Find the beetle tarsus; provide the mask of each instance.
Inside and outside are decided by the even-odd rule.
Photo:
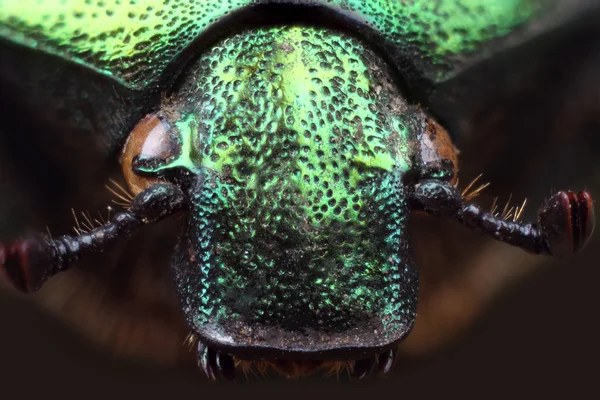
[[[131,209],[115,214],[111,220],[93,230],[74,236],[65,235],[54,239],[46,236],[35,236],[16,241],[7,245],[0,244],[0,279],[7,281],[17,289],[23,292],[33,292],[39,290],[48,279],[56,274],[69,268],[72,263],[87,254],[103,251],[119,239],[129,237],[143,224],[155,222],[165,217],[181,210],[184,204],[184,197],[180,189],[173,184],[161,183],[152,186],[141,193],[133,200]]]
[[[232,356],[228,354],[220,352],[210,348],[200,341],[198,343],[198,351],[197,355],[198,359],[198,365],[208,379],[212,381],[215,381],[220,378],[230,381],[235,380],[236,371],[235,370],[235,364]]]
[[[588,242],[593,232],[595,222],[591,195],[586,191],[582,191],[577,194],[563,190],[553,195],[539,212],[538,222],[533,224],[506,220],[501,217],[496,216],[476,205],[466,203],[463,197],[453,185],[443,181],[431,179],[423,181],[416,185],[411,197],[411,204],[413,208],[427,212],[433,215],[456,219],[464,225],[481,231],[496,239],[535,254],[548,254],[560,257],[574,253],[582,249]]]

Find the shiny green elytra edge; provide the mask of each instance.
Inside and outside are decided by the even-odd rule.
[[[282,26],[249,30],[218,43],[194,62],[173,94],[159,107],[178,137],[177,156],[160,161],[140,157],[141,173],[161,173],[182,168],[193,174],[186,232],[176,250],[173,265],[176,284],[188,322],[204,341],[221,348],[225,346],[265,347],[305,351],[323,351],[346,347],[367,348],[387,345],[405,336],[414,321],[418,286],[416,269],[411,258],[406,229],[409,213],[404,186],[406,174],[421,167],[415,164],[417,134],[425,131],[425,116],[422,110],[405,102],[393,78],[392,69],[362,41],[324,28]]]
[[[190,1],[136,0],[129,1],[111,0],[5,0],[0,3],[0,37],[57,55],[92,68],[116,79],[126,86],[139,89],[154,81],[174,58],[207,29],[225,17],[250,6],[270,2],[266,0],[194,0]],[[422,63],[441,67],[433,70],[431,79],[440,79],[450,73],[449,68],[461,57],[479,49],[492,39],[505,36],[532,19],[552,3],[539,0],[317,0],[294,1],[288,3],[325,6],[347,16],[364,22],[379,32],[381,36],[410,57],[417,57]]]

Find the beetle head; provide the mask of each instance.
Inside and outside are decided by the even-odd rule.
[[[302,27],[273,27],[253,30],[227,39],[196,60],[156,113],[146,117],[133,131],[121,159],[130,188],[135,192],[162,178],[180,184],[188,195],[187,226],[173,257],[174,278],[187,320],[200,341],[243,358],[355,359],[373,356],[393,346],[409,332],[414,321],[418,283],[406,232],[409,213],[407,194],[413,179],[426,176],[449,180],[455,177],[456,154],[444,130],[419,109],[405,101],[391,69],[382,57],[353,37],[325,29]]]

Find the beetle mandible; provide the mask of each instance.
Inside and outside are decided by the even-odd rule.
[[[408,335],[416,317],[418,273],[411,254],[406,223],[411,212],[422,212],[451,219],[529,252],[563,257],[585,246],[595,228],[591,194],[560,191],[550,198],[534,225],[507,220],[470,203],[456,187],[459,155],[444,127],[407,95],[424,80],[434,82],[452,74],[460,55],[475,50],[480,42],[506,34],[536,11],[535,7],[512,9],[488,2],[488,8],[465,8],[452,19],[443,18],[457,3],[451,0],[424,12],[420,0],[397,5],[389,1],[239,1],[198,3],[201,13],[182,36],[178,19],[169,17],[161,24],[172,10],[161,2],[141,2],[132,10],[98,6],[103,13],[67,8],[69,20],[57,6],[43,14],[17,12],[26,5],[5,5],[7,18],[2,27],[2,36],[30,47],[38,34],[46,51],[82,63],[136,91],[153,92],[142,108],[147,113],[132,130],[123,148],[121,163],[132,198],[129,206],[102,225],[74,236],[24,238],[0,247],[1,273],[17,288],[28,293],[39,289],[45,281],[84,255],[97,252],[146,225],[177,215],[185,215],[186,226],[172,259],[173,278],[187,322],[198,341],[198,364],[210,379],[235,377],[235,360],[267,360],[319,365],[325,362],[350,362],[353,375],[361,378],[376,366],[385,374],[391,369],[397,343]],[[114,21],[113,16],[125,15],[143,25],[103,27],[106,31],[86,33],[80,25],[91,17]],[[438,24],[411,23],[388,18],[410,14],[419,8]],[[171,63],[197,37],[203,35],[211,45]],[[246,23],[241,31],[221,30],[219,23],[235,18]],[[480,30],[490,17],[494,19],[496,30]],[[421,55],[407,64],[406,55],[416,51]],[[472,22],[466,30],[461,16]]]

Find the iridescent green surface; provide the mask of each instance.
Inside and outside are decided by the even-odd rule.
[[[187,234],[177,252],[175,264],[176,280],[188,320],[204,337],[220,343],[288,348],[325,349],[344,345],[363,347],[386,344],[403,336],[412,324],[416,307],[417,275],[410,259],[405,231],[408,214],[402,179],[413,166],[413,146],[409,146],[416,132],[424,129],[422,112],[406,104],[390,76],[389,67],[361,42],[329,30],[294,27],[277,27],[252,31],[225,40],[200,57],[173,95],[161,107],[182,137],[182,155],[162,169],[184,166],[198,175],[193,188]]]
[[[108,0],[5,0],[0,3],[0,35],[14,41],[71,59],[114,77],[130,87],[140,88],[157,78],[171,60],[210,26],[231,13],[255,4],[266,4],[267,0],[135,0],[130,1]],[[539,12],[544,2],[539,0],[320,0],[297,2],[292,3],[317,4],[330,7],[367,23],[408,57],[416,57],[424,64],[441,66],[438,75],[446,73],[451,63],[494,38],[506,35]]]

